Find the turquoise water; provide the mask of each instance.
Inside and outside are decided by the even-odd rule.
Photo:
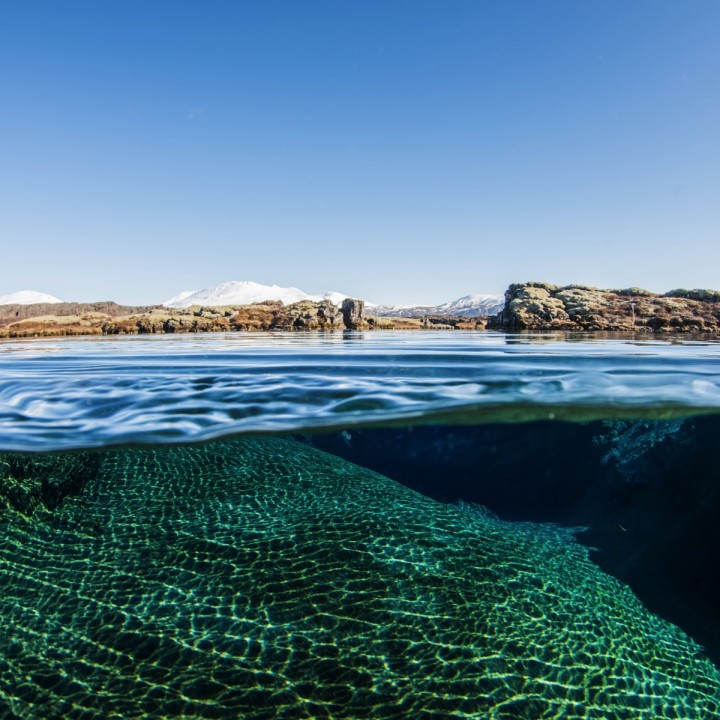
[[[0,345],[0,615],[0,718],[521,718],[711,718],[720,717],[720,600],[714,582],[720,552],[717,432],[720,428],[720,346],[711,342],[433,332],[314,335],[243,335],[5,342]]]

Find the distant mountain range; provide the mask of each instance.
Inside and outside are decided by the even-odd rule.
[[[285,288],[275,285],[269,286],[247,281],[242,282],[225,282],[213,287],[197,291],[185,291],[162,303],[166,307],[180,308],[195,305],[243,305],[271,300],[289,304],[303,300],[321,301],[327,300],[339,305],[348,295],[338,292],[327,292],[322,295],[310,295],[295,287]],[[370,314],[378,316],[411,317],[421,317],[427,315],[449,315],[471,317],[495,314],[502,309],[504,302],[503,296],[495,295],[467,295],[455,300],[438,305],[377,305],[366,301],[366,306]]]
[[[13,293],[4,295],[0,295],[0,305],[19,304],[27,305],[29,304],[52,303],[62,303],[63,301],[51,295],[44,293],[28,290],[24,290]]]
[[[421,305],[405,305],[383,306],[379,305],[370,307],[370,314],[378,316],[407,317],[422,317],[428,315],[447,315],[469,317],[475,317],[495,314],[502,310],[504,303],[504,297],[499,295],[467,295],[452,301],[435,306]]]
[[[162,303],[166,307],[180,308],[195,305],[243,305],[271,300],[289,304],[303,300],[321,301],[327,300],[339,305],[348,295],[338,292],[327,292],[322,295],[310,295],[295,287],[285,288],[275,285],[269,286],[247,281],[242,282],[225,282],[213,287],[197,291],[185,291]],[[370,314],[378,316],[411,317],[421,317],[427,315],[450,315],[470,317],[494,314],[502,309],[504,302],[503,296],[495,295],[467,295],[455,300],[438,305],[377,305],[366,301],[366,306]]]
[[[328,292],[323,295],[310,295],[295,287],[284,288],[276,285],[268,286],[249,281],[232,281],[222,283],[213,287],[195,291],[184,291],[161,304],[167,307],[176,308],[189,307],[193,305],[218,306],[227,305],[246,305],[259,302],[270,301],[279,301],[286,305],[305,300],[317,301],[328,300],[337,305],[348,296],[337,292]]]
[[[318,301],[327,300],[339,306],[348,295],[333,291],[318,295],[308,294],[295,287],[270,286],[248,281],[231,281],[201,290],[184,291],[162,303],[163,306],[171,308],[185,308],[194,305],[214,306],[247,305],[254,303],[268,301],[279,301],[286,305],[305,300]],[[438,305],[377,305],[366,301],[368,314],[377,316],[412,317],[422,317],[426,315],[449,315],[471,317],[495,314],[503,308],[503,297],[498,295],[467,295],[455,300]],[[60,303],[65,302],[49,294],[27,290],[0,296],[0,305],[15,304]]]

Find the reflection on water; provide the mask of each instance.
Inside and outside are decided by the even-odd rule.
[[[494,421],[513,422],[547,418],[585,420],[607,417],[677,417],[720,409],[719,344],[679,340],[672,342],[609,338],[592,339],[549,335],[507,335],[496,333],[425,332],[377,333],[278,334],[237,334],[179,337],[77,338],[58,342],[0,342],[0,448],[34,450],[106,446],[110,444],[196,441],[241,432],[283,432],[338,428],[348,425],[421,422],[476,423]]]

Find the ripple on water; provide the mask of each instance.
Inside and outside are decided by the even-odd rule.
[[[0,448],[8,450],[50,450],[117,445],[191,442],[240,433],[302,432],[372,424],[448,422],[472,423],[559,418],[584,420],[614,417],[675,417],[720,409],[720,345],[710,342],[557,335],[518,335],[460,332],[232,334],[172,337],[85,338],[0,342]]]

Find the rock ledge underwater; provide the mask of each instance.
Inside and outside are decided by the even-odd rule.
[[[1,513],[0,561],[4,578],[0,609],[9,630],[0,642],[0,717],[40,718],[175,717],[198,718],[433,718],[455,716],[499,719],[579,718],[712,718],[720,714],[720,672],[703,655],[699,646],[674,626],[649,613],[626,586],[600,571],[570,531],[550,525],[503,522],[481,508],[438,503],[378,474],[296,441],[268,437],[158,450],[105,451],[79,494],[66,496],[52,511],[28,515],[8,505]]]

